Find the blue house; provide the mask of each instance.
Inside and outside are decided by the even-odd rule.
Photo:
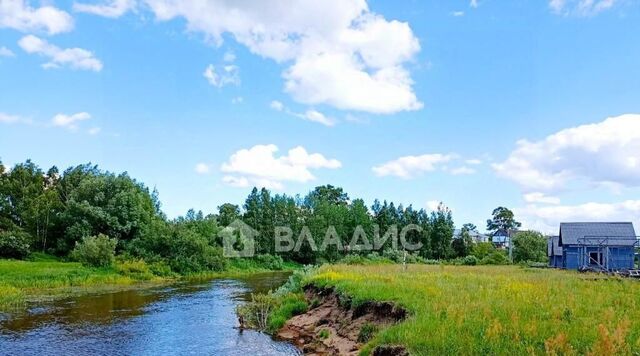
[[[556,268],[563,268],[563,248],[559,244],[559,236],[552,236],[548,238],[548,248],[549,266]]]
[[[561,223],[557,246],[562,248],[562,255],[561,268],[585,270],[616,271],[634,269],[634,253],[638,242],[632,222],[597,223]],[[552,252],[555,253],[554,247],[552,244]]]

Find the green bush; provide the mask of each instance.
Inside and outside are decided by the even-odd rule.
[[[502,265],[509,264],[509,261],[507,257],[504,252],[496,250],[495,250],[481,260],[481,264],[486,265]]]
[[[76,246],[71,253],[71,258],[82,263],[83,265],[95,267],[109,267],[113,265],[115,258],[115,250],[117,243],[117,239],[112,239],[105,235],[101,234],[96,236],[82,238],[82,242],[76,242]]]
[[[471,255],[467,256],[462,259],[462,264],[465,265],[477,265],[479,261],[478,260],[475,256]]]
[[[0,257],[22,259],[28,255],[30,246],[29,244],[30,236],[21,230],[17,229],[6,231],[0,231]]]
[[[268,330],[273,333],[283,327],[285,322],[292,317],[307,312],[308,306],[302,294],[290,294],[276,300],[275,307],[268,319]]]
[[[154,276],[151,270],[144,260],[125,260],[116,262],[116,271],[121,274],[125,276],[129,276],[135,279],[144,280],[148,280],[153,278]]]
[[[283,268],[284,262],[281,256],[278,255],[263,254],[255,256],[255,259],[260,266],[260,267],[272,270],[282,270]]]

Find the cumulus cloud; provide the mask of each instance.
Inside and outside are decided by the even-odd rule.
[[[28,35],[19,40],[18,45],[26,52],[32,54],[37,54],[46,57],[50,60],[41,66],[46,69],[57,68],[67,66],[74,69],[83,70],[89,70],[98,72],[102,70],[103,66],[102,62],[95,57],[92,52],[81,48],[73,48],[63,49],[47,42],[47,41],[32,35]]]
[[[0,46],[0,57],[15,57],[15,56],[14,52],[7,48],[3,46]]]
[[[307,182],[316,179],[311,170],[317,169],[336,169],[342,167],[339,160],[325,158],[322,154],[316,153],[309,154],[304,147],[298,146],[288,151],[287,155],[276,157],[278,149],[277,145],[257,145],[250,148],[237,151],[221,167],[221,171],[227,174],[222,181],[232,186],[245,187],[250,185],[263,186],[268,188],[283,189],[283,182]]]
[[[219,45],[223,42],[223,34],[229,34],[239,43],[245,46],[254,54],[286,64],[288,68],[283,72],[284,88],[295,100],[308,105],[327,104],[340,109],[365,111],[376,113],[392,113],[409,110],[417,110],[423,107],[414,92],[412,79],[406,66],[420,50],[420,43],[407,23],[385,18],[370,11],[365,0],[329,0],[323,1],[307,0],[293,1],[279,0],[273,1],[251,0],[240,2],[217,0],[204,1],[194,0],[143,0],[159,21],[167,21],[178,18],[186,20],[187,28],[191,31],[203,33],[210,40]]]
[[[562,130],[536,142],[521,140],[517,142],[517,147],[504,162],[492,165],[498,175],[517,182],[526,192],[552,192],[564,190],[570,185],[575,186],[582,182],[597,186],[601,185],[623,187],[633,187],[640,186],[640,114],[627,114],[621,116],[608,118],[600,123],[590,124]]]
[[[478,0],[470,0],[470,2],[469,6],[473,8],[477,8],[479,5]]]
[[[136,5],[136,0],[112,0],[100,4],[96,4],[76,3],[73,4],[73,10],[77,12],[89,13],[100,16],[111,18],[117,18],[121,16],[127,12],[134,9]]]
[[[215,65],[209,64],[203,73],[203,75],[211,85],[220,88],[227,85],[240,85],[239,67],[231,64],[227,65],[219,66],[217,71]]]
[[[59,114],[55,115],[52,119],[52,123],[54,126],[63,127],[72,130],[77,130],[79,122],[87,120],[91,118],[90,114],[86,112],[80,112],[71,115],[63,114]]]
[[[596,15],[601,12],[610,9],[616,4],[617,0],[550,0],[548,5],[552,12],[560,15],[571,16],[580,16],[587,17]]]
[[[586,222],[609,221],[633,222],[636,227],[640,226],[640,200],[626,200],[626,201],[615,203],[602,203],[592,202],[576,205],[553,205],[541,206],[533,204],[520,208],[514,209],[514,212],[522,222],[524,228],[537,230],[543,232],[557,235],[560,222]]]
[[[470,165],[479,165],[483,163],[483,161],[479,159],[468,159],[464,162]]]
[[[531,192],[533,193],[528,193],[523,195],[523,199],[528,203],[533,203],[554,204],[560,204],[560,199],[557,197],[553,196],[549,196],[543,193],[539,192]]]
[[[416,156],[404,156],[399,158],[374,167],[373,168],[374,173],[378,176],[395,176],[406,179],[413,178],[422,173],[434,171],[439,168],[443,168],[443,164],[451,161],[455,159],[457,155],[449,154],[427,154]]]
[[[25,0],[2,0],[0,3],[0,28],[9,28],[24,32],[43,31],[51,35],[60,33],[67,32],[73,29],[73,19],[69,14],[52,6],[31,7]]]
[[[450,14],[455,17],[461,17],[465,15],[464,11],[455,11]]]
[[[204,163],[197,163],[194,169],[196,173],[201,174],[206,174],[210,172],[210,167],[208,164]]]

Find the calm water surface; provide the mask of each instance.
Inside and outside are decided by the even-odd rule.
[[[252,292],[261,292],[278,287],[285,281],[288,275],[284,273],[269,273],[238,280],[217,280],[192,284],[182,284],[154,289],[125,291],[71,298],[32,308],[26,313],[10,315],[0,315],[0,355],[204,355],[299,355],[298,351],[290,344],[274,341],[267,335],[253,331],[239,331],[234,309],[240,303],[247,300]]]

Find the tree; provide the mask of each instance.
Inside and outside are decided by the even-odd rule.
[[[504,207],[499,207],[494,209],[492,213],[492,219],[487,219],[487,230],[491,232],[495,232],[499,230],[504,230],[506,231],[518,229],[521,225],[521,223],[515,220],[514,215],[512,211]]]
[[[513,256],[515,262],[531,261],[536,262],[545,262],[547,259],[547,240],[541,233],[534,231],[524,231],[516,234],[513,239],[514,249]]]
[[[440,203],[436,211],[432,212],[430,218],[431,229],[430,234],[431,251],[433,258],[440,259],[448,258],[451,254],[451,242],[454,230],[454,224],[452,218],[452,214],[449,208]]]
[[[240,208],[236,205],[228,203],[224,203],[218,207],[218,222],[220,225],[225,227],[232,223],[235,220],[240,218]]]
[[[473,224],[468,223],[463,225],[460,232],[459,236],[453,239],[452,244],[452,248],[457,258],[458,257],[464,257],[470,254],[473,246],[473,241],[471,236],[471,232],[475,232],[477,227]]]

